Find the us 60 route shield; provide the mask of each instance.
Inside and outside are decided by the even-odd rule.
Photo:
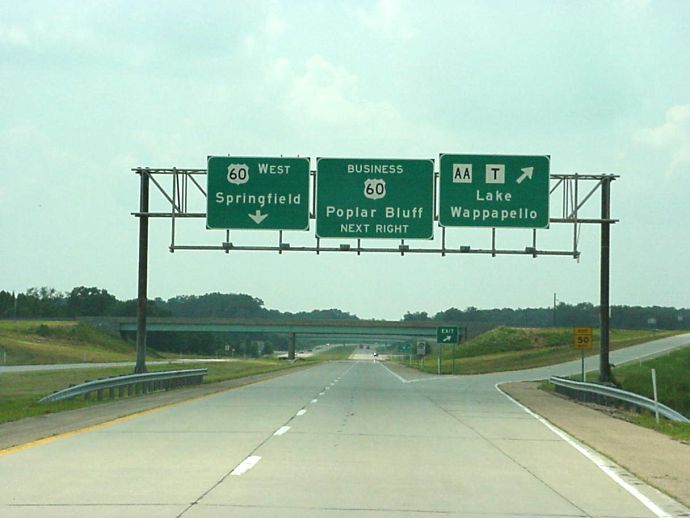
[[[344,159],[318,158],[317,163],[317,189],[316,234],[320,238],[429,239],[433,238],[433,160],[379,159]]]
[[[207,212],[207,229],[259,229],[282,230],[307,230],[309,226],[309,188],[310,162],[307,158],[220,157],[208,157]]]

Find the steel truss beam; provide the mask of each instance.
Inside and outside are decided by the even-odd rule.
[[[442,247],[411,247],[401,240],[399,246],[362,246],[359,239],[356,245],[322,246],[319,238],[315,238],[315,246],[293,246],[283,241],[282,231],[277,231],[279,239],[276,245],[238,245],[230,241],[230,231],[226,231],[226,239],[216,245],[183,244],[178,242],[176,219],[206,219],[206,213],[188,210],[190,197],[194,195],[205,200],[207,194],[202,186],[204,177],[208,172],[204,169],[162,168],[137,168],[133,170],[136,174],[150,178],[154,186],[170,207],[170,211],[138,211],[131,214],[138,218],[171,219],[171,239],[169,247],[170,252],[195,250],[233,252],[250,251],[282,253],[287,252],[338,253],[381,253],[454,255],[463,254],[501,255],[564,256],[579,259],[580,253],[578,248],[581,224],[612,224],[619,220],[609,218],[580,218],[577,214],[597,190],[601,190],[603,183],[609,183],[619,177],[612,174],[551,174],[552,187],[549,194],[553,197],[560,190],[562,214],[549,218],[550,224],[570,224],[573,228],[572,246],[567,249],[554,250],[540,249],[537,245],[537,230],[532,230],[532,240],[523,248],[500,248],[496,246],[496,229],[486,229],[491,231],[491,248],[472,248],[468,246],[446,247],[446,228],[441,227]],[[580,198],[580,185],[584,182],[590,185],[595,183],[584,197]],[[311,170],[312,205],[314,200],[316,172]],[[170,189],[164,187],[164,177],[173,177]],[[315,211],[313,206],[309,219],[315,219]],[[435,179],[437,184],[439,174],[435,172]],[[159,182],[155,177],[161,177]]]

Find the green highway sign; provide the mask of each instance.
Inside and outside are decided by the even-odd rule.
[[[282,230],[309,230],[309,190],[310,162],[308,158],[225,157],[216,156],[208,158],[207,193],[207,229],[259,229]]]
[[[317,162],[316,213],[316,235],[320,238],[433,239],[433,203],[434,199],[433,186],[434,179],[433,160],[389,159],[348,159],[318,158]]]
[[[442,344],[458,344],[458,327],[437,327],[437,343]]]
[[[480,155],[442,154],[440,161],[439,224],[446,227],[501,227],[524,228],[549,228],[549,190],[550,156]]]

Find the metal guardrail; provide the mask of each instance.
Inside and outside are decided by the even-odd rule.
[[[158,390],[165,390],[186,385],[201,383],[204,375],[208,374],[208,369],[186,369],[188,370],[167,371],[119,376],[84,382],[53,393],[43,398],[38,402],[43,403],[69,399],[79,396],[84,396],[87,400],[95,392],[98,400],[102,400],[107,391],[109,399],[115,398],[117,388],[117,397],[122,398],[152,392]]]
[[[683,415],[667,406],[635,393],[625,391],[617,388],[599,384],[580,382],[554,376],[551,376],[550,381],[555,387],[557,392],[583,401],[594,402],[606,405],[616,404],[616,403],[634,407],[639,410],[644,409],[652,413],[658,410],[659,414],[668,419],[675,421],[689,423],[690,420]]]

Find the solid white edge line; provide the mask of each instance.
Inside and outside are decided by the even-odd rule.
[[[280,436],[286,433],[290,428],[290,426],[283,426],[277,430],[273,435],[276,436]]]
[[[400,381],[403,383],[407,383],[409,382],[395,372],[394,372],[385,365],[383,363],[379,363],[379,365],[380,365],[386,369],[386,370]]]
[[[393,371],[381,362],[377,363],[386,369],[386,370],[404,384],[413,383],[424,381],[443,380],[449,380],[456,379],[459,377],[457,376],[450,375],[442,376],[426,377],[422,378],[418,378],[407,380],[402,377]]]
[[[306,409],[303,409],[299,410],[296,414],[296,416],[300,416],[304,415],[307,411]]]
[[[262,457],[255,455],[253,455],[248,457],[233,470],[230,475],[233,476],[238,476],[242,475],[249,470],[255,466],[259,461]]]
[[[592,462],[615,482],[628,492],[659,518],[671,518],[673,516],[667,513],[639,491],[633,486],[625,481],[617,474],[606,465],[607,461],[590,449],[581,444],[579,441],[551,423],[525,406],[505,392],[498,386],[502,383],[498,383],[494,386],[499,392],[530,415],[536,419],[583,455]]]

